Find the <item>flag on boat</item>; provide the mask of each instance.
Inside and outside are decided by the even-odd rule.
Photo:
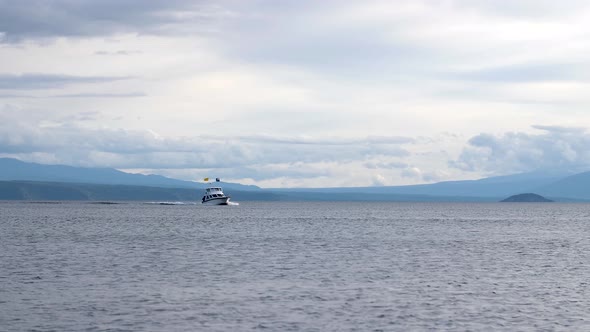
[[[204,179],[205,182],[209,181],[209,178],[207,177],[205,178]]]

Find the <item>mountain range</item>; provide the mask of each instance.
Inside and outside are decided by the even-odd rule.
[[[536,193],[557,201],[590,201],[590,172],[572,174],[566,171],[537,171],[533,172],[463,181],[449,181],[430,184],[398,186],[322,188],[276,188],[264,189],[254,186],[222,182],[218,184],[233,196],[245,200],[318,200],[399,201],[497,201],[512,195],[523,193]],[[158,175],[131,174],[110,168],[89,168],[31,163],[9,158],[0,158],[0,199],[30,199],[43,200],[59,199],[82,200],[140,200],[153,199],[196,200],[200,198],[203,189],[210,184],[179,180]]]
[[[13,181],[17,180],[24,181],[56,182],[94,184],[117,185],[142,186],[172,188],[205,189],[209,184],[196,182],[180,180],[157,175],[148,175],[128,173],[111,168],[92,168],[76,167],[61,165],[49,165],[25,162],[16,159],[8,158],[0,158],[0,181]],[[225,188],[243,191],[259,190],[260,188],[256,186],[231,183],[221,183]]]

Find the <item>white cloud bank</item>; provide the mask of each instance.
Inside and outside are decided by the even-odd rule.
[[[470,139],[467,146],[456,161],[451,162],[451,166],[468,171],[482,171],[494,174],[506,174],[536,170],[562,170],[581,171],[590,169],[590,152],[588,148],[590,141],[590,133],[584,128],[548,126],[537,125],[533,127],[543,132],[539,133],[508,132],[502,135],[480,134]]]

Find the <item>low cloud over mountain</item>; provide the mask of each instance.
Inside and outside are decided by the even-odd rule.
[[[539,126],[534,126],[540,133],[511,132],[500,135],[482,134],[472,137],[458,159],[452,162],[452,166],[463,170],[492,172],[503,174],[541,169],[585,170],[590,166],[590,152],[587,147],[590,143],[590,134],[585,128],[577,128],[554,126]]]

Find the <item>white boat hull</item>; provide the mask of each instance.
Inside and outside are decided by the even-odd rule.
[[[203,201],[202,204],[207,205],[228,205],[230,198],[231,197],[225,197],[221,198],[215,198]]]

